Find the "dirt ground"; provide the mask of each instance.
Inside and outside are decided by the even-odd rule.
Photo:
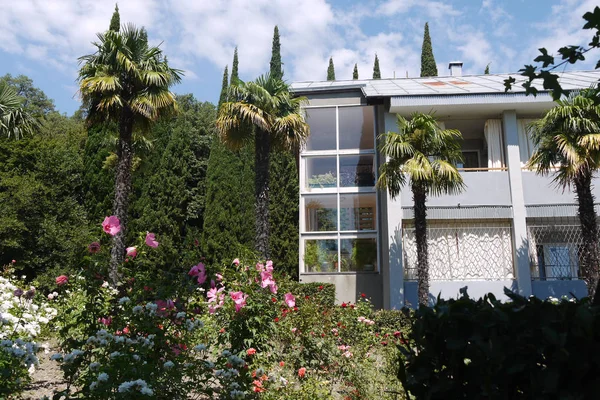
[[[23,393],[23,399],[28,400],[38,400],[47,395],[50,400],[55,390],[62,390],[66,388],[62,373],[57,362],[50,360],[50,357],[58,351],[55,343],[49,341],[47,349],[39,352],[38,357],[40,364],[32,375],[32,381]]]

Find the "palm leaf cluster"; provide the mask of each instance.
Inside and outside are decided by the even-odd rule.
[[[409,178],[412,185],[416,185],[427,188],[427,192],[433,195],[460,193],[465,187],[462,177],[455,166],[462,161],[462,154],[460,148],[461,133],[457,130],[440,128],[434,115],[415,113],[409,120],[401,116],[397,117],[398,132],[389,132],[383,136],[383,142],[381,148],[382,155],[388,157],[388,161],[381,166],[378,187],[387,187],[392,197],[396,197]]]
[[[301,105],[306,100],[301,97],[293,97],[287,84],[281,80],[266,74],[250,82],[241,82],[228,88],[228,101],[222,104],[217,121],[217,128],[223,142],[233,149],[239,149],[253,137],[254,129],[258,129],[269,134],[271,146],[276,149],[289,150],[297,149],[299,145],[305,142],[309,134],[309,129],[300,110]]]
[[[543,118],[532,123],[529,127],[533,143],[537,147],[527,165],[541,175],[555,172],[554,182],[564,188],[570,187],[574,180],[591,174],[600,168],[600,107],[595,101],[591,92],[584,92],[580,94],[574,94],[565,99],[557,100],[557,106],[548,111]]]
[[[21,99],[13,88],[4,83],[0,85],[0,137],[5,135],[9,137],[13,136],[17,139],[32,133],[39,124],[31,115],[26,112],[22,106]]]
[[[148,123],[154,121],[164,112],[173,108],[175,104],[175,96],[169,89],[173,85],[181,81],[182,71],[171,68],[159,47],[148,46],[147,35],[144,29],[137,29],[133,24],[128,24],[119,32],[111,30],[98,34],[98,41],[93,43],[97,52],[78,58],[82,66],[79,73],[80,91],[84,102],[89,108],[88,120],[106,120],[119,121],[123,109],[131,110],[135,120],[134,125],[141,128],[147,127]]]

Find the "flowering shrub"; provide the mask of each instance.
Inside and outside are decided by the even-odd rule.
[[[29,372],[33,372],[38,362],[37,356],[38,346],[34,339],[39,335],[46,324],[56,315],[57,311],[42,301],[38,302],[36,296],[36,288],[23,289],[17,285],[16,279],[11,280],[0,276],[0,396],[19,392],[29,380]]]

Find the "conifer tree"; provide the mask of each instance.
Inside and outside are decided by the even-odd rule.
[[[373,71],[373,79],[381,79],[380,67],[379,66],[379,60],[377,54],[375,54],[375,57]]]
[[[270,248],[271,258],[279,270],[285,271],[290,275],[296,277],[298,272],[298,264],[299,256],[298,252],[299,218],[299,180],[295,154],[281,151],[274,151],[270,158],[269,210],[270,226]],[[270,71],[271,76],[282,78],[284,73],[282,67],[280,49],[279,32],[276,25],[274,33]]]
[[[421,72],[420,76],[425,77],[438,76],[437,66],[435,60],[433,53],[428,23],[425,23],[423,43],[422,47],[421,62]]]
[[[335,81],[335,73],[333,61],[332,57],[330,57],[329,64],[327,71],[327,80],[330,81]]]
[[[223,74],[222,87],[218,104],[218,108],[220,108],[221,104],[226,101],[227,97],[228,83],[228,66],[225,66],[224,72]]]
[[[274,31],[272,46],[272,56],[270,62],[270,70],[271,76],[275,78],[282,79],[283,75],[282,64],[280,50],[280,36],[278,26],[275,26]]]
[[[485,74],[490,74],[490,71],[489,64],[490,66],[489,62],[486,66],[484,73]]]
[[[120,16],[118,6],[118,4],[115,5],[115,10],[112,16],[110,23],[109,30],[117,32],[119,32],[120,28]]]
[[[231,74],[230,82],[230,86],[235,85],[239,82],[238,63],[238,49],[236,45],[234,52]]]
[[[356,62],[354,67],[353,74],[353,80],[355,80],[359,79],[358,68],[357,69],[357,65]]]

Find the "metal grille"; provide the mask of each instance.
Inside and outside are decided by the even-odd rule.
[[[513,279],[513,256],[511,232],[511,226],[509,222],[495,222],[491,225],[485,223],[469,222],[462,223],[430,224],[427,230],[429,270],[430,280],[435,281],[503,280]],[[417,280],[417,261],[416,242],[414,226],[404,226],[403,231],[403,245],[405,280]]]
[[[580,225],[573,223],[566,223],[560,219],[554,219],[538,224],[528,224],[527,228],[528,232],[531,275],[533,280],[551,280],[572,279],[577,278],[578,274],[581,255],[582,239]]]

